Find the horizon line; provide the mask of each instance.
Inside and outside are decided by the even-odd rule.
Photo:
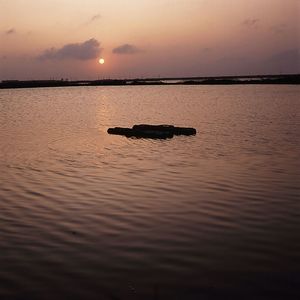
[[[80,82],[87,82],[104,81],[117,80],[130,81],[134,80],[149,81],[172,80],[190,80],[221,79],[250,78],[270,78],[283,77],[300,76],[300,73],[285,73],[283,74],[265,74],[243,75],[226,75],[220,76],[222,75],[212,76],[192,76],[184,77],[186,76],[180,77],[177,76],[173,77],[160,77],[162,76],[154,77],[138,77],[120,78],[122,77],[116,78],[106,77],[95,79],[77,79],[73,80],[66,77],[62,77],[59,79],[52,78],[48,79],[4,79],[0,81],[1,83],[10,82],[32,82],[37,81],[41,82],[50,81],[57,81]]]

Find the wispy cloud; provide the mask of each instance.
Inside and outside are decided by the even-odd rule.
[[[15,28],[11,28],[5,31],[6,36],[7,35],[11,35],[16,34],[16,29]]]
[[[99,14],[96,14],[90,17],[86,22],[79,26],[87,26],[91,24],[96,22],[101,19],[102,15],[101,17],[101,14],[97,13]]]
[[[75,43],[67,44],[62,47],[58,49],[54,48],[46,49],[38,58],[42,60],[63,60],[67,59],[84,60],[88,60],[97,58],[100,54],[102,49],[99,42],[93,38],[81,43]]]
[[[257,25],[259,25],[257,24],[261,21],[259,19],[255,18],[247,18],[249,19],[245,19],[242,23],[243,26],[248,27],[253,27]]]
[[[276,34],[282,34],[288,30],[286,29],[288,29],[286,24],[282,23],[283,24],[278,24],[271,27],[271,31]]]
[[[100,14],[95,14],[97,15],[92,16],[90,20],[90,22],[93,22],[98,20],[102,17],[101,16]]]
[[[124,44],[122,45],[117,47],[112,50],[113,53],[116,54],[135,54],[143,52],[143,50],[133,45],[129,44]]]

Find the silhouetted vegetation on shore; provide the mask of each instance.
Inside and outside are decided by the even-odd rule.
[[[246,76],[234,76],[212,77],[200,77],[178,78],[162,78],[132,79],[110,79],[78,81],[62,80],[31,80],[27,81],[13,80],[5,80],[0,83],[0,89],[15,88],[28,88],[51,87],[81,86],[108,86],[141,85],[223,85],[246,84],[300,84],[300,74],[287,74],[283,75],[268,75]]]

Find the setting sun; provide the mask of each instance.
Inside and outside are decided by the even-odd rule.
[[[102,58],[99,59],[99,64],[104,64],[105,62],[106,61]]]

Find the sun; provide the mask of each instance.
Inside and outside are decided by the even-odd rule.
[[[102,58],[99,59],[99,64],[103,65],[105,62],[106,61]]]

